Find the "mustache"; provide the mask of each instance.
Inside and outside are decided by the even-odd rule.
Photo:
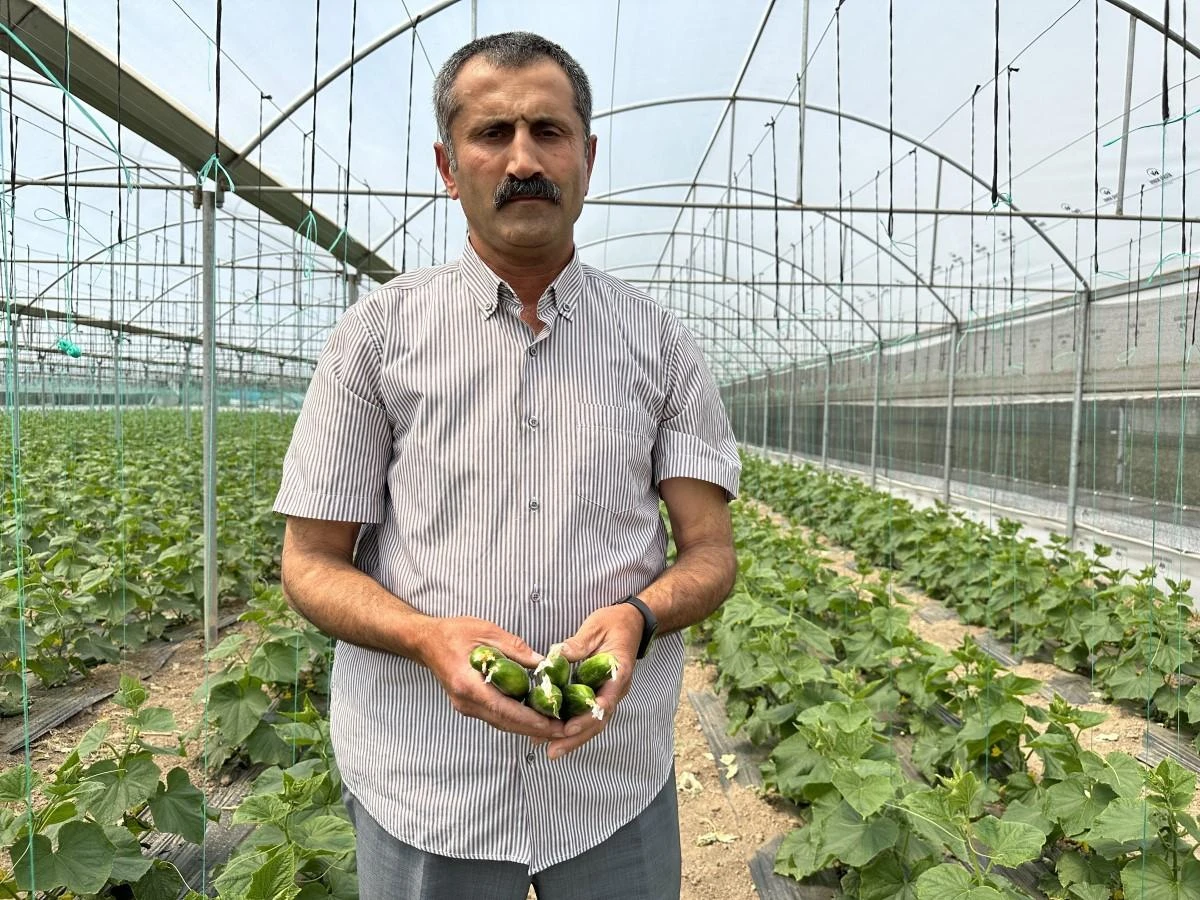
[[[561,200],[562,191],[555,183],[541,176],[536,176],[528,179],[507,178],[497,186],[493,198],[494,206],[497,210],[514,198],[529,198],[549,200],[557,205]]]

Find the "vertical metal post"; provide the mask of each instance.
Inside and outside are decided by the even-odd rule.
[[[348,305],[352,306],[357,302],[359,290],[358,276],[357,272],[347,273],[348,301]]]
[[[478,0],[471,0],[471,39],[474,40],[478,35],[477,29],[478,15]]]
[[[826,354],[826,373],[824,391],[822,426],[821,463],[823,469],[828,469],[828,451],[830,432],[830,406],[831,386],[833,371],[832,352]]]
[[[202,261],[203,393],[203,491],[204,575],[204,626],[206,643],[211,646],[217,642],[218,582],[216,521],[216,344],[215,340],[216,304],[216,193],[198,189],[196,200],[202,211]]]
[[[946,427],[944,452],[943,501],[948,507],[950,503],[952,476],[953,438],[955,404],[956,400],[955,395],[958,346],[961,340],[960,326],[956,323],[949,339],[947,404],[945,417]]]
[[[808,66],[809,28],[811,0],[804,0],[801,39],[801,68],[798,79],[798,142],[797,165],[797,186],[796,190],[797,204],[801,204],[803,200],[804,165],[806,130],[807,66]]]
[[[787,440],[787,455],[790,463],[794,458],[794,421],[797,402],[796,386],[797,366],[793,364],[791,372],[788,401]]]
[[[1090,313],[1091,291],[1085,288],[1078,310],[1079,325],[1076,330],[1078,341],[1074,379],[1074,391],[1072,405],[1071,435],[1066,523],[1066,538],[1073,544],[1076,528],[1076,519],[1078,502],[1079,472],[1081,460],[1083,405],[1083,391],[1087,360],[1087,352],[1090,339]]]
[[[768,368],[764,382],[763,400],[762,441],[761,443],[764,454],[768,451],[768,440],[769,422],[772,393],[772,373]]]
[[[875,488],[877,481],[877,455],[880,395],[881,391],[883,344],[879,341],[876,348],[875,371],[873,397],[873,407],[871,433],[870,464],[870,486]]]
[[[1129,142],[1128,137],[1130,124],[1133,72],[1135,53],[1136,27],[1137,21],[1131,14],[1129,24],[1122,132],[1123,137],[1121,145],[1116,203],[1116,215],[1123,215],[1123,209],[1127,167],[1127,163]],[[1096,198],[1097,204],[1100,198]]]

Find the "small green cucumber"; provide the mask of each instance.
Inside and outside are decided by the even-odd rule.
[[[484,680],[491,684],[508,696],[518,700],[523,700],[530,690],[530,679],[526,669],[514,661],[505,658],[495,660],[489,667]]]
[[[527,704],[536,711],[550,718],[559,718],[563,701],[563,692],[550,678],[547,674],[543,674],[540,681],[534,685],[526,700]]]
[[[508,658],[501,651],[494,647],[487,645],[479,645],[471,653],[469,657],[470,665],[481,673],[486,675],[488,670],[495,661]]]
[[[575,678],[576,682],[586,685],[594,690],[598,690],[603,684],[615,676],[620,668],[616,658],[611,653],[602,652],[587,659],[580,663],[576,671]]]
[[[599,720],[603,719],[604,709],[596,703],[593,689],[585,684],[577,683],[570,683],[563,690],[563,718],[568,719],[590,712],[593,718]]]
[[[557,646],[551,648],[550,653],[540,661],[534,671],[535,679],[543,674],[547,675],[554,684],[561,689],[565,687],[570,681],[570,662],[558,651]]]

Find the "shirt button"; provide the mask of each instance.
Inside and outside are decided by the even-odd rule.
[[[525,759],[526,763],[530,763],[530,764],[534,761],[535,757],[535,752],[531,750],[525,755]]]
[[[538,352],[538,348],[535,346],[530,346],[527,351],[529,356],[536,356]]]
[[[540,503],[535,497],[529,500],[528,506],[529,510],[534,511],[538,511],[540,508]]]
[[[530,417],[528,421],[529,426],[536,429],[540,425],[538,417]]]
[[[536,602],[540,600],[541,596],[539,591],[536,590],[530,593],[530,601]]]

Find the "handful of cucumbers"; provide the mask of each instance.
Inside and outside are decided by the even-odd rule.
[[[570,663],[555,646],[530,674],[523,666],[508,658],[499,649],[481,644],[470,653],[469,662],[491,684],[507,696],[525,703],[547,717],[568,719],[588,712],[596,719],[603,719],[603,708],[595,702],[595,692],[618,673],[619,665],[612,653],[599,653],[579,663],[572,680]]]

